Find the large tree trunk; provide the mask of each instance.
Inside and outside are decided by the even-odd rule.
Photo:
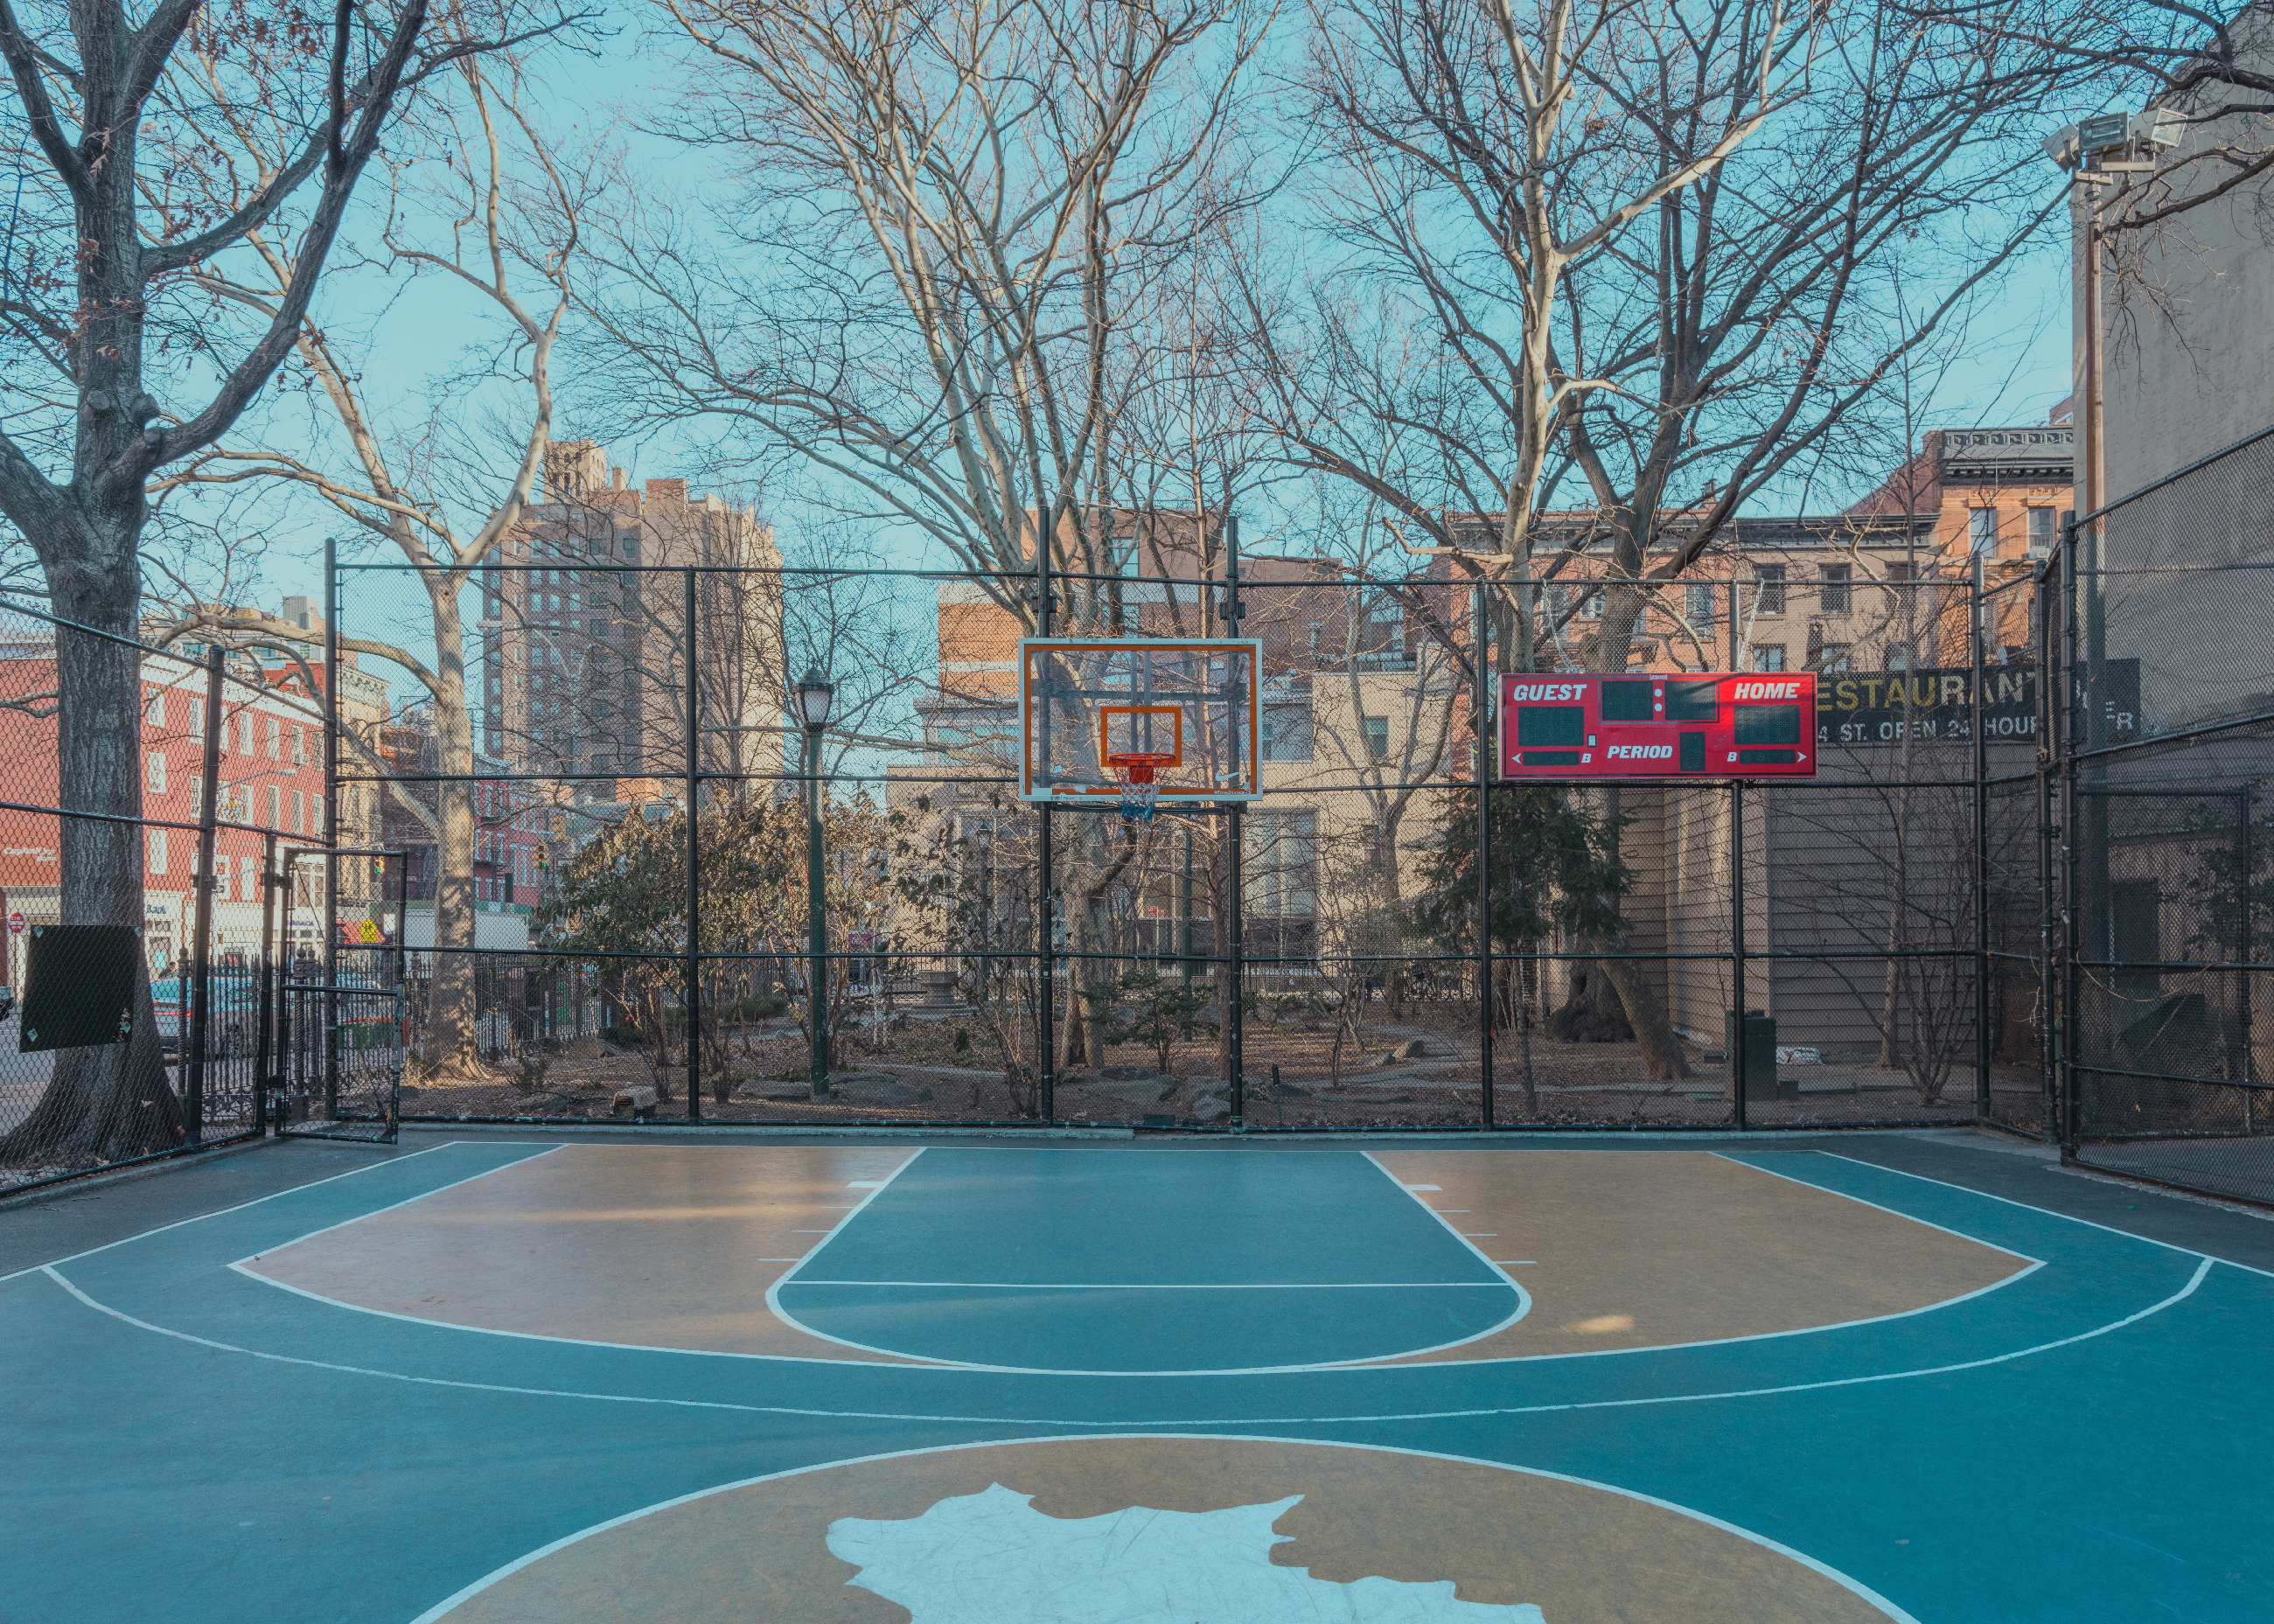
[[[473,737],[465,690],[463,628],[456,597],[436,590],[431,596],[436,635],[437,673],[441,688],[434,696],[437,757],[440,771],[454,778],[437,786],[437,871],[433,969],[425,1057],[435,1076],[469,1079],[486,1074],[478,1054],[478,1018],[474,957],[476,919],[474,887],[475,820],[473,800]]]
[[[134,1034],[130,1043],[59,1051],[49,1086],[28,1117],[0,1139],[0,1162],[65,1169],[92,1166],[166,1150],[182,1142],[185,1124],[159,1051],[145,959],[138,980]],[[141,816],[140,655],[130,647],[57,628],[58,806],[130,819]],[[64,619],[132,637],[139,590],[137,549],[144,510],[139,490],[119,511],[91,516],[64,509],[54,515],[60,536],[39,538],[55,612]],[[60,916],[63,922],[143,927],[143,832],[138,824],[66,816],[59,820]]]

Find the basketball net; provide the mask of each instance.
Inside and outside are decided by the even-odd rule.
[[[1155,812],[1159,787],[1155,777],[1156,767],[1173,763],[1175,756],[1168,754],[1138,753],[1118,753],[1107,757],[1107,763],[1114,771],[1119,788],[1119,810],[1122,816],[1141,823],[1149,822]]]

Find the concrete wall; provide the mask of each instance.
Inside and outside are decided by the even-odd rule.
[[[2260,176],[2183,214],[2135,232],[2112,231],[2103,265],[2105,489],[2109,501],[2120,498],[2274,423],[2274,176]],[[2220,147],[2255,154],[2274,144],[2274,121],[2260,116],[2228,116],[2194,126],[2156,175],[2127,177],[2112,186],[2074,188],[2073,274],[2076,376],[2083,378],[2088,315],[2083,283],[2085,205],[2096,198],[2107,222],[2142,217],[2182,197],[2210,191],[2233,172],[2207,154]],[[2274,28],[2263,6],[2237,28],[2240,62],[2260,71],[2274,71]],[[2264,96],[2229,90],[2221,100],[2263,102]],[[2076,506],[2085,511],[2084,471],[2079,467]]]

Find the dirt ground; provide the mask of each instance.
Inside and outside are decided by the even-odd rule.
[[[1245,1120],[1249,1126],[1405,1127],[1477,1124],[1482,1112],[1479,1034],[1473,1007],[1412,1005],[1370,1022],[1337,1054],[1330,1028],[1252,1019],[1245,1028]],[[1013,1096],[974,1022],[951,1014],[856,1034],[828,1100],[808,1097],[806,1039],[792,1021],[753,1026],[731,1037],[721,1063],[731,1100],[715,1099],[718,1079],[705,1083],[704,1119],[757,1124],[1035,1120],[1038,1102]],[[1726,1066],[1685,1046],[1693,1076],[1675,1081],[1647,1079],[1635,1043],[1564,1044],[1532,1034],[1527,1049],[1517,1033],[1494,1034],[1495,1120],[1504,1124],[1713,1125],[1732,1119]],[[588,1038],[547,1058],[541,1074],[502,1070],[486,1081],[435,1085],[407,1078],[401,1107],[406,1118],[588,1120],[616,1115],[619,1091],[657,1087],[656,1120],[685,1117],[684,1076],[678,1059],[659,1075],[645,1056]],[[1229,1116],[1224,1064],[1214,1039],[1172,1043],[1165,1073],[1154,1050],[1131,1044],[1107,1051],[1103,1073],[1086,1066],[1058,1078],[1055,1105],[1060,1121],[1103,1124],[1210,1125]],[[1749,1099],[1748,1123],[1760,1126],[1970,1120],[1974,1111],[1972,1068],[1962,1065],[1931,1104],[1902,1073],[1864,1064],[1780,1066],[1789,1097]],[[1999,1115],[2026,1115],[2037,1085],[2033,1073],[1993,1078]]]

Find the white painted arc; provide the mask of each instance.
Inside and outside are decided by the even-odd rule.
[[[1790,1560],[1846,1590],[1885,1615],[1891,1624],[1921,1624],[1916,1618],[1876,1590],[1803,1553],[1736,1524],[1673,1501],[1610,1484],[1550,1470],[1436,1451],[1262,1434],[1119,1431],[1020,1440],[1020,1443],[1086,1441],[1250,1441],[1365,1451],[1488,1468],[1600,1492],[1693,1520]],[[882,1453],[824,1462],[723,1484],[669,1499],[601,1522],[558,1539],[507,1564],[458,1590],[412,1620],[410,1624],[440,1624],[454,1609],[516,1573],[565,1548],[656,1514],[734,1491],[840,1468],[998,1447],[1001,1440]]]

